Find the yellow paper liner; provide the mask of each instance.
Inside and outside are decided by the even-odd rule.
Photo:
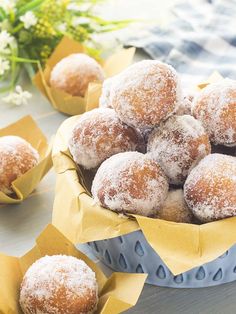
[[[7,256],[0,253],[0,313],[17,314],[22,313],[19,303],[19,299],[20,285],[24,274],[31,265],[38,259],[46,255],[52,255],[61,254],[73,256],[83,260],[95,273],[99,288],[99,299],[97,313],[110,314],[120,313],[130,308],[136,304],[144,285],[147,275],[145,274],[133,274],[113,273],[110,278],[107,278],[96,264],[85,255],[75,248],[73,244],[52,225],[48,225],[46,228],[37,239],[35,247],[22,257],[20,258]]]
[[[64,121],[57,133],[53,149],[53,157],[54,167],[57,173],[61,173],[57,177],[55,197],[52,221],[55,226],[61,231],[74,243],[80,242],[82,243],[94,240],[99,240],[123,235],[139,229],[137,222],[117,214],[107,209],[105,209],[95,204],[91,197],[89,196],[85,185],[82,185],[83,181],[80,170],[71,158],[67,145],[68,139],[75,124],[79,117],[75,116]],[[96,225],[96,232],[94,228]]]
[[[209,77],[207,80],[203,81],[197,85],[197,86],[199,90],[203,89],[208,85],[212,83],[215,83],[220,81],[224,79],[218,71],[214,71]]]
[[[12,188],[15,194],[11,195],[7,195],[0,191],[0,204],[11,204],[18,203],[25,199],[37,186],[42,179],[52,166],[52,157],[51,159],[52,144],[48,145],[46,138],[35,122],[31,116],[26,116],[14,123],[4,128],[0,129],[0,137],[3,136],[12,135],[19,136],[23,138],[27,141],[39,152],[40,158],[39,164],[27,172],[17,179],[12,183]]]
[[[145,236],[148,242],[166,264],[174,275],[177,275],[208,262],[214,260],[236,243],[236,217],[226,219],[201,225],[188,224],[171,222],[158,219],[149,218],[135,215],[135,220],[124,218],[117,214],[111,211],[94,204],[93,200],[83,184],[84,180],[80,170],[73,161],[68,149],[68,139],[73,128],[79,116],[68,119],[62,124],[57,133],[55,143],[53,150],[53,160],[56,171],[58,173],[57,180],[56,194],[53,212],[53,224],[63,231],[74,243],[81,242],[87,242],[111,238],[126,234],[141,229]],[[216,79],[221,80],[221,76],[215,73],[207,82],[211,82],[214,76],[214,83]]]
[[[102,83],[90,83],[87,91],[85,97],[73,96],[67,93],[51,87],[50,84],[50,74],[53,67],[63,58],[73,53],[85,53],[85,48],[79,43],[65,36],[58,45],[51,56],[46,63],[44,70],[37,73],[33,80],[38,89],[47,97],[55,109],[68,115],[77,115],[98,106],[98,103],[101,92]],[[133,58],[135,51],[134,47],[126,49],[122,49],[111,56],[106,60],[100,62],[105,73],[106,79],[117,74],[123,70],[132,63]]]

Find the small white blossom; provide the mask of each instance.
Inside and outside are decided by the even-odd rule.
[[[33,26],[37,24],[37,18],[33,12],[31,11],[29,11],[24,14],[24,15],[20,17],[20,21],[24,23],[24,27],[25,29],[29,29],[32,25]]]
[[[16,1],[14,0],[1,0],[0,2],[0,6],[7,14],[11,11],[14,11],[16,5]]]
[[[77,4],[72,2],[67,5],[67,10],[73,11],[77,11],[84,12],[88,11],[91,6],[89,3],[85,4],[87,3]]]
[[[63,33],[66,32],[66,27],[67,29],[66,24],[67,23],[62,23],[58,25],[57,28],[59,31]]]
[[[28,101],[32,96],[32,94],[27,91],[23,91],[22,87],[18,85],[17,85],[15,89],[15,92],[10,93],[9,95],[3,98],[3,100],[4,102],[13,104],[17,106],[24,105],[25,105],[29,102]]]
[[[0,76],[4,75],[4,73],[10,69],[10,63],[7,59],[3,58],[0,57]]]
[[[74,11],[79,11],[79,6],[75,3],[71,2],[73,3],[69,3],[67,6],[67,10]]]
[[[8,47],[10,44],[11,46],[14,40],[14,37],[9,34],[6,30],[4,30],[0,32],[0,53],[2,53],[6,54],[10,53],[10,49]]]
[[[76,17],[78,18],[73,18],[72,22],[72,26],[76,27],[77,26],[83,24],[88,24],[90,23],[90,19],[86,17]]]

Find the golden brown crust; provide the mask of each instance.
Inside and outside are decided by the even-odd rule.
[[[5,192],[3,193],[9,194],[13,193],[11,187],[11,183],[15,180],[34,167],[38,162],[39,156],[36,150],[27,142],[23,139],[19,137],[13,136],[5,136],[0,138],[0,191]]]
[[[102,82],[104,79],[104,75],[103,71],[101,67],[95,60],[84,54],[72,54],[58,62],[53,69],[51,73],[50,82],[51,87],[64,91],[71,95],[84,97],[90,82]]]
[[[162,206],[158,212],[157,217],[157,218],[165,220],[170,221],[181,223],[193,223],[194,221],[194,217],[192,213],[188,207],[184,199],[183,189],[179,189],[177,190],[173,190],[169,191],[166,199],[163,206]]]
[[[198,166],[191,171],[185,183],[184,188],[185,199],[189,207],[198,219],[204,222],[222,219],[228,217],[235,216],[236,212],[236,161],[235,157],[218,154],[211,154],[206,157],[200,162]]]
[[[198,97],[197,96],[195,100],[192,109],[192,113],[196,119],[200,120],[209,135],[211,141],[215,144],[219,144],[229,146],[235,146],[236,144],[236,81],[226,79],[221,82],[215,84],[211,84],[202,90]]]
[[[154,216],[163,203],[168,191],[168,184],[167,179],[158,163],[154,160],[146,155],[136,152],[127,152],[115,155],[106,160],[100,167],[95,176],[92,187],[92,192],[94,199],[104,207],[109,208],[115,211],[138,214],[145,216]]]
[[[107,108],[98,108],[84,114],[79,120],[72,133],[72,137],[70,138],[69,145],[70,151],[76,163],[77,163],[88,169],[94,168],[100,165],[104,160],[117,153],[128,151],[140,150],[143,149],[144,141],[139,131],[121,122],[113,109]]]
[[[150,135],[147,148],[148,152],[158,161],[168,177],[171,183],[176,185],[183,184],[190,170],[204,157],[211,152],[211,148],[208,136],[205,132],[199,121],[188,115],[181,116],[173,116],[163,123],[156,129]]]
[[[181,99],[180,84],[176,73],[174,69],[168,65],[157,61],[146,60],[135,64],[134,64],[117,77],[112,86],[110,97],[111,105],[115,110],[119,116],[121,120],[128,124],[139,128],[152,127],[157,125],[173,113],[177,107]]]
[[[97,284],[95,274],[83,261],[71,256],[59,255],[55,255],[51,256],[45,256],[36,261],[27,271],[22,282],[20,294],[20,302],[23,312],[27,314],[43,313],[48,314],[91,314],[96,310],[98,298],[97,291]]]

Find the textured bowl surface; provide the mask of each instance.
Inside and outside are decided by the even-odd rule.
[[[122,272],[141,273],[148,273],[147,283],[160,286],[179,288],[197,288],[218,285],[236,280],[236,244],[232,247],[224,254],[213,261],[176,276],[173,275],[165,264],[148,243],[141,231],[136,231],[129,234],[111,239],[91,242],[88,244],[96,257],[109,267],[116,271]]]

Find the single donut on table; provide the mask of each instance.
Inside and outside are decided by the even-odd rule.
[[[214,144],[218,144],[228,146],[236,146],[236,81],[228,79],[226,79],[216,83],[210,84],[201,91],[198,97],[194,101],[192,109],[192,113],[195,117],[201,121],[204,127],[209,135],[210,139]]]
[[[181,88],[177,73],[170,65],[154,60],[145,60],[134,64],[129,67],[117,76],[112,87],[110,95],[111,106],[114,108],[121,120],[130,125],[139,128],[145,128],[154,127],[171,115],[176,110],[181,99]]]
[[[131,127],[121,122],[114,110],[109,108],[98,108],[85,113],[77,119],[78,121],[72,132],[69,142],[69,148],[73,158],[76,163],[83,166],[86,169],[90,169],[95,168],[101,164],[104,160],[113,155],[120,152],[140,150],[143,146],[143,138],[139,132]]]
[[[169,183],[176,185],[183,184],[190,170],[205,156],[211,152],[211,148],[208,136],[205,131],[200,122],[193,117],[189,115],[178,116],[174,115],[164,122],[151,133],[148,140],[147,150],[151,155],[160,165],[169,179]]]
[[[171,221],[179,223],[194,223],[194,217],[192,213],[188,207],[184,199],[184,194],[182,189],[179,189],[175,190],[171,190],[169,191],[166,199],[163,205],[158,212],[157,217],[157,218],[169,221]]]
[[[212,154],[205,157],[190,173],[184,185],[184,190],[185,200],[195,216],[202,222],[207,222],[234,216],[236,215],[236,157],[219,154]]]
[[[96,174],[92,184],[92,194],[95,201],[99,204],[116,212],[137,214],[145,216],[155,216],[159,209],[162,205],[167,195],[168,189],[168,182],[166,177],[160,166],[155,160],[148,156],[138,152],[126,152],[114,155],[102,163]]]
[[[52,314],[89,314],[94,312],[97,308],[98,296],[98,287],[95,274],[87,265],[84,261],[71,256],[59,255],[55,255],[53,256],[44,256],[31,265],[25,274],[21,284],[20,295],[20,304],[24,314],[33,314],[37,313]]]
[[[12,182],[18,178],[38,164],[39,160],[39,155],[36,149],[31,146],[32,145],[22,138],[17,136],[4,136],[0,138],[0,191],[4,193],[9,195],[13,193],[12,187],[11,186]]]
[[[54,67],[51,72],[50,79],[50,83],[51,87],[61,90],[71,95],[84,97],[90,82],[102,82],[104,79],[104,73],[102,68],[96,60],[92,58],[85,54],[80,53],[76,53],[68,56],[59,61]]]

